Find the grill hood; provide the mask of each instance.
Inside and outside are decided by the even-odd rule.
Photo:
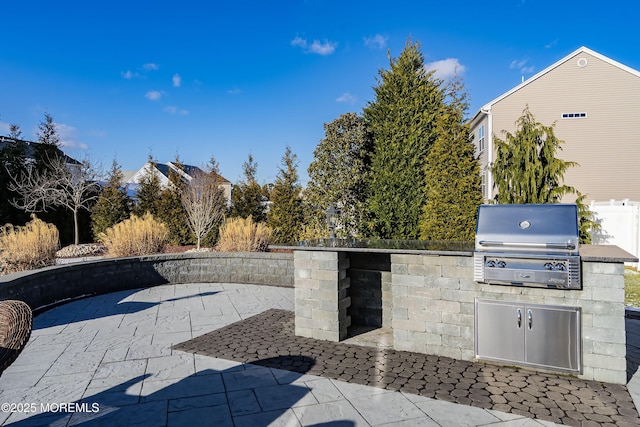
[[[474,250],[484,252],[525,253],[573,255],[578,255],[579,251],[578,216],[577,204],[488,204],[479,206]]]

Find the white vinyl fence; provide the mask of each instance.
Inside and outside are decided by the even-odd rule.
[[[590,210],[595,213],[596,221],[600,224],[602,228],[596,232],[592,232],[592,239],[594,244],[609,244],[616,245],[639,258],[640,250],[640,202],[626,200],[612,200],[605,202],[591,202],[590,206]],[[639,263],[629,264],[637,268]]]

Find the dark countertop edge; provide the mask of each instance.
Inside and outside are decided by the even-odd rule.
[[[459,256],[473,256],[473,251],[420,250],[410,249],[361,248],[331,247],[281,246],[271,244],[270,248],[278,250],[309,251],[342,252],[371,253],[384,253],[405,254],[428,255]],[[587,262],[622,263],[628,262],[633,263],[639,261],[638,258],[615,245],[581,245],[580,250],[581,260]]]
[[[622,263],[627,262],[634,263],[640,260],[635,256],[615,245],[581,245],[580,250],[581,260],[589,262]]]
[[[457,251],[435,250],[396,249],[376,248],[369,248],[355,247],[351,248],[343,247],[317,247],[295,246],[286,246],[270,245],[269,248],[279,250],[308,251],[341,252],[370,253],[382,253],[426,255],[439,255],[462,256],[473,256],[473,251]]]

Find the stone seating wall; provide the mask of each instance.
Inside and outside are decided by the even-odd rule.
[[[24,301],[37,313],[57,304],[82,297],[109,293],[124,290],[143,288],[172,283],[235,283],[293,287],[294,283],[293,253],[228,253],[208,252],[153,255],[149,256],[120,258],[110,258],[55,266],[0,276],[0,300],[15,299]]]

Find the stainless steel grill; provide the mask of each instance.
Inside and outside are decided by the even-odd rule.
[[[573,204],[526,204],[524,205],[483,205],[479,208],[475,243],[474,262],[474,279],[480,283],[565,289],[581,289],[581,280],[577,206]]]

